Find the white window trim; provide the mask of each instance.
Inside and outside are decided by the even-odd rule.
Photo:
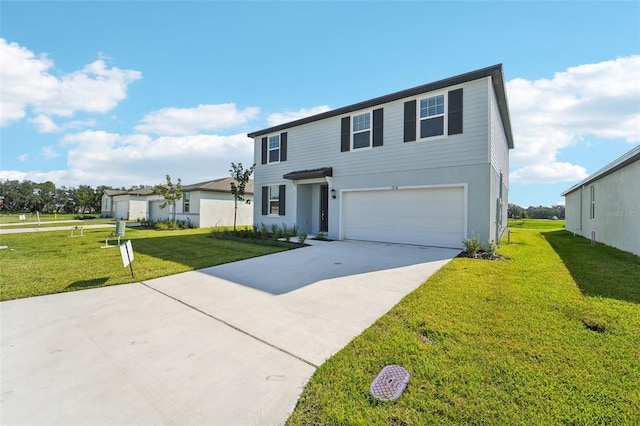
[[[182,207],[183,213],[191,213],[191,196],[190,198],[191,193],[189,192],[184,192],[183,197],[183,205]],[[188,211],[184,208],[188,206]],[[189,198],[188,200],[186,199]]]
[[[267,215],[267,217],[281,217],[279,213],[271,213],[271,202],[272,201],[271,194],[271,188],[275,188],[275,190],[278,195],[278,211],[280,211],[280,207],[279,190],[280,185],[267,185],[269,189],[267,192],[268,192],[267,210],[268,210]]]
[[[372,109],[368,111],[364,111],[351,115],[350,126],[350,152],[355,152],[371,150],[373,147],[373,114]],[[354,117],[363,115],[365,114],[369,114],[369,128],[366,130],[354,131],[353,129]],[[355,134],[364,132],[369,130],[369,145],[365,147],[358,148],[354,147],[354,136]]]
[[[281,135],[279,134],[275,134],[267,136],[267,164],[276,164],[280,162],[281,156],[281,149],[282,145],[281,140]],[[277,137],[278,139],[278,161],[270,161],[270,152],[276,150],[275,148],[271,149],[269,145],[271,137]]]
[[[417,141],[430,141],[447,138],[448,129],[448,93],[446,91],[442,92],[431,93],[427,96],[422,96],[417,98],[416,105],[416,137]],[[435,115],[427,118],[422,118],[420,115],[420,101],[434,97],[440,96],[442,94],[444,102],[444,109],[442,114]],[[443,117],[443,135],[438,135],[426,137],[421,137],[421,121],[424,119],[430,119],[435,118],[441,116]]]

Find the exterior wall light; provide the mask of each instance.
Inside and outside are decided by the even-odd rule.
[[[336,199],[336,193],[335,189],[332,188],[330,192],[331,192],[331,195],[332,199]]]

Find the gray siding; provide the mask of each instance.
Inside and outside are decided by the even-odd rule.
[[[509,151],[506,136],[502,122],[496,97],[493,91],[489,89],[489,130],[490,128],[489,138],[490,156],[489,160],[491,165],[490,182],[490,197],[492,201],[490,206],[491,228],[490,232],[491,238],[498,243],[507,227],[508,211]],[[502,188],[501,185],[501,173],[502,175]]]
[[[468,233],[478,233],[483,240],[493,239],[490,223],[495,221],[491,215],[491,204],[495,205],[495,198],[490,200],[491,170],[490,133],[496,133],[496,143],[506,145],[505,134],[494,129],[494,111],[500,128],[501,124],[490,78],[486,77],[480,79],[433,92],[378,105],[371,109],[353,112],[352,115],[384,107],[384,132],[383,147],[345,152],[340,151],[341,119],[347,115],[328,118],[285,129],[288,135],[287,161],[275,164],[261,165],[261,136],[255,138],[254,157],[256,163],[254,217],[255,223],[298,225],[302,231],[313,232],[317,225],[316,206],[299,205],[298,200],[317,202],[317,188],[299,184],[297,188],[282,176],[289,172],[333,166],[333,187],[339,194],[342,189],[356,189],[430,185],[468,184]],[[454,90],[463,87],[463,134],[407,143],[403,143],[404,102]],[[261,186],[286,184],[286,216],[261,216]],[[338,238],[341,196],[329,200],[329,238]],[[503,175],[508,175],[508,161],[502,157],[508,156],[508,149],[496,153],[497,161],[507,165]],[[302,218],[310,223],[295,223]]]

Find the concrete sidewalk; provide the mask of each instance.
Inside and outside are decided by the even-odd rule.
[[[0,405],[0,424],[166,424],[281,425],[292,411],[303,387],[318,365],[340,349],[459,252],[455,250],[346,241],[337,241],[134,284],[5,302],[0,304],[2,321],[2,395]]]

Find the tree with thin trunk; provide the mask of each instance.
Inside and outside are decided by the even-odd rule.
[[[244,202],[250,205],[250,200],[244,198],[245,194],[246,186],[250,179],[250,177],[256,167],[254,163],[250,168],[245,170],[241,163],[236,164],[231,162],[231,168],[229,171],[233,180],[231,183],[231,192],[234,197],[234,220],[233,229],[236,233],[237,212],[238,208],[238,202]]]
[[[182,189],[181,180],[179,177],[175,186],[171,181],[170,175],[167,174],[166,177],[167,185],[156,185],[153,189],[153,193],[157,195],[161,195],[166,201],[159,206],[162,210],[163,209],[168,206],[173,206],[173,223],[176,228],[176,205],[178,201],[182,198]]]

